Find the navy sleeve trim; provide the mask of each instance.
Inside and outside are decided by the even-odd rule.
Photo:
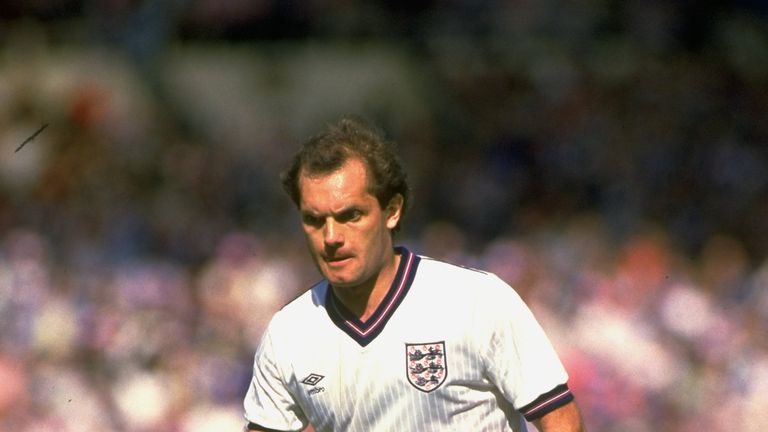
[[[264,427],[255,423],[251,422],[249,422],[246,428],[247,431],[254,431],[275,432],[287,432],[285,431],[277,430]]]
[[[562,384],[549,391],[541,395],[532,402],[518,410],[521,412],[527,421],[532,421],[538,419],[560,407],[572,401],[575,398],[566,384]]]

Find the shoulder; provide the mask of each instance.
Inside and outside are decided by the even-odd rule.
[[[458,298],[465,302],[465,307],[475,307],[487,311],[497,310],[508,311],[510,307],[517,307],[523,302],[515,289],[495,274],[484,270],[447,262],[421,255],[417,279],[419,290],[425,290],[436,296]]]
[[[290,332],[298,328],[307,328],[316,320],[321,319],[326,316],[324,302],[327,289],[327,283],[321,281],[289,302],[273,315],[269,327],[270,331],[283,333]]]
[[[493,273],[484,270],[438,260],[427,256],[420,256],[419,272],[419,276],[423,281],[427,281],[442,288],[451,287],[479,290],[510,289],[511,287]]]

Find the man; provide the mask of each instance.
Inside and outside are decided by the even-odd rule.
[[[360,120],[345,118],[310,140],[300,149],[282,183],[298,208],[310,254],[324,279],[274,315],[255,355],[253,377],[244,402],[248,431],[301,431],[310,424],[319,431],[525,431],[525,420],[533,421],[540,431],[583,431],[582,419],[567,384],[567,374],[539,324],[514,290],[492,274],[460,267],[421,256],[392,243],[410,196],[405,175],[391,145],[383,140],[380,134]]]

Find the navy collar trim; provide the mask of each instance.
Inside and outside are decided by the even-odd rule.
[[[374,313],[365,321],[361,321],[340,302],[334,294],[332,287],[328,285],[325,302],[327,313],[336,326],[346,333],[361,346],[366,346],[379,335],[407,294],[415,277],[420,258],[403,247],[396,247],[396,252],[400,254],[401,258],[396,275],[386,295]]]

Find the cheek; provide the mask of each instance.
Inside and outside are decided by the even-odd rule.
[[[304,230],[305,241],[307,245],[311,251],[317,251],[322,245],[322,238],[313,231]]]
[[[390,231],[384,223],[378,224],[369,231],[368,243],[372,249],[380,250],[387,246],[388,241],[391,240]]]

